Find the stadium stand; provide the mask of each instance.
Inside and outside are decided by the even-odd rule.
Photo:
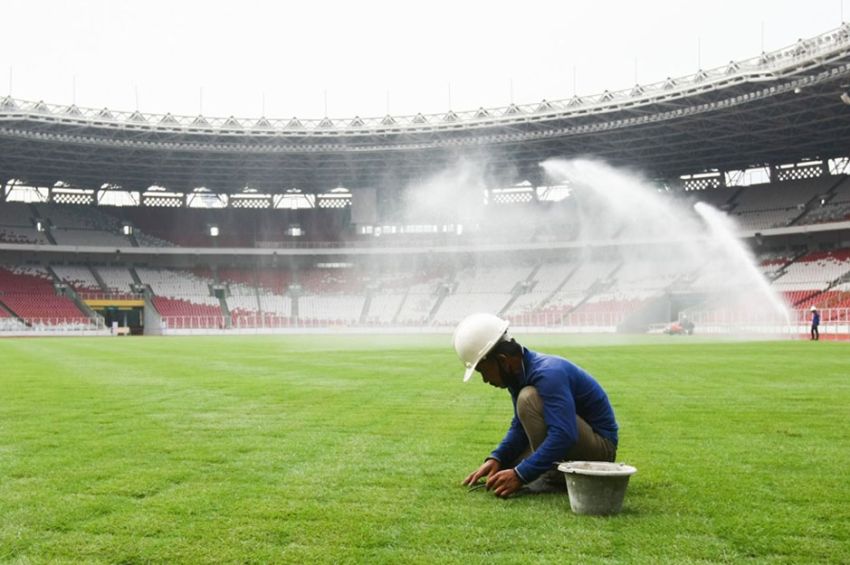
[[[218,300],[211,297],[174,298],[159,296],[153,296],[152,301],[153,305],[162,317],[168,328],[175,329],[224,329],[226,325],[225,318],[222,313]],[[199,302],[204,300],[208,302]]]
[[[0,266],[0,303],[27,326],[34,327],[46,327],[74,329],[89,327],[92,322],[84,313],[79,310],[72,300],[64,296],[57,296],[49,271],[41,267],[25,266]]]
[[[523,283],[532,272],[531,267],[517,266],[494,266],[478,265],[457,271],[450,293],[445,296],[439,308],[433,317],[433,322],[438,325],[453,325],[469,314],[480,311],[501,312],[507,307],[514,295],[515,289]]]
[[[118,297],[129,297],[133,295],[132,286],[136,283],[127,267],[99,266],[93,267],[92,271],[97,273],[104,284],[107,292]]]
[[[734,200],[735,204],[734,213],[738,214],[743,213],[774,210],[801,209],[814,198],[829,191],[832,186],[836,184],[836,178],[828,176],[814,179],[792,180],[766,184],[751,185],[740,191]]]
[[[723,187],[721,188],[709,189],[685,193],[684,198],[692,204],[699,202],[703,202],[710,205],[719,210],[728,210],[735,206],[731,202],[741,189]]]
[[[226,328],[226,322],[219,299],[211,295],[211,286],[215,283],[211,279],[199,276],[188,271],[158,269],[143,267],[135,269],[141,282],[149,287],[154,295],[150,300],[159,313],[167,327],[173,329],[189,329],[194,328],[205,329]]]
[[[709,263],[698,272],[685,272],[673,262],[627,261],[615,256],[581,258],[577,256],[558,261],[548,260],[535,265],[499,266],[478,265],[456,269],[425,270],[412,279],[409,268],[361,270],[308,267],[301,269],[244,269],[199,267],[191,270],[135,267],[139,280],[151,289],[150,302],[170,329],[268,328],[373,325],[416,325],[451,326],[468,313],[482,309],[500,313],[521,325],[614,328],[651,301],[663,296],[672,289],[705,292],[723,283],[726,274]],[[51,272],[81,295],[99,296],[105,290],[115,296],[133,296],[134,274],[126,267],[65,265],[57,264],[49,268],[8,266],[0,280],[0,303],[4,304],[5,319],[30,322],[37,318],[64,318],[64,323],[85,324],[88,320],[67,297],[57,296]],[[761,270],[788,302],[803,310],[811,305],[833,309],[847,308],[850,297],[850,249],[809,253],[795,259],[782,252],[766,253],[760,262]],[[222,300],[211,294],[218,277],[225,292]],[[280,293],[257,284],[261,280]],[[3,327],[20,323],[5,321]]]
[[[34,243],[49,246],[50,242],[44,234],[36,230],[32,211],[26,203],[3,203],[0,207],[0,242],[21,244]]]
[[[842,181],[835,188],[832,193],[828,193],[819,201],[815,205],[811,211],[804,217],[800,223],[805,224],[811,224],[844,221],[850,220],[850,177],[844,176]]]
[[[211,279],[198,276],[188,271],[159,269],[144,267],[138,267],[136,271],[142,283],[148,285],[156,295],[171,297],[190,297],[195,298],[210,297],[210,286],[214,283]]]
[[[52,268],[54,272],[60,279],[71,287],[81,296],[102,293],[103,290],[92,271],[88,267],[68,265],[53,265]]]
[[[120,233],[121,226],[117,219],[92,207],[72,206],[53,204],[34,204],[38,216],[46,220],[50,227],[50,231],[55,240],[57,245],[94,246],[127,247],[131,245],[130,241]]]
[[[550,298],[546,305],[546,310],[558,312],[567,312],[577,306],[593,293],[595,289],[605,288],[613,282],[612,274],[621,262],[617,259],[593,259],[579,263],[582,267],[573,271],[573,272]]]
[[[365,320],[368,324],[379,325],[389,325],[393,323],[406,297],[406,294],[400,293],[385,293],[381,292],[371,296],[369,310]]]
[[[547,299],[551,297],[565,282],[578,267],[579,262],[547,262],[542,264],[534,271],[528,286],[522,289],[523,293],[519,295],[513,303],[506,309],[505,313],[509,318],[519,315],[529,314],[542,309]]]
[[[262,327],[288,327],[294,318],[292,297],[284,296],[269,293],[263,294],[262,292],[259,296],[260,311],[262,314]]]
[[[821,178],[793,180],[776,183],[753,185],[740,191],[734,200],[732,215],[741,229],[750,230],[766,229],[790,225],[795,220],[803,216],[813,200],[828,192],[836,183],[836,177],[822,177]]]
[[[166,244],[184,247],[275,247],[296,245],[303,241],[318,242],[342,242],[346,233],[346,225],[341,215],[303,215],[291,210],[232,209],[144,208],[123,209],[123,218],[147,236],[144,242],[140,239],[140,245],[162,246]],[[287,230],[290,225],[299,225],[301,236],[288,235]],[[210,236],[210,226],[218,227],[219,235],[215,237]]]
[[[330,295],[309,294],[298,297],[298,317],[304,325],[352,325],[358,323],[363,312],[365,297],[361,295],[336,294]]]
[[[850,253],[847,249],[834,252],[816,252],[808,254],[786,267],[783,274],[774,280],[773,285],[776,290],[783,293],[788,303],[798,308],[806,308],[820,301],[820,297],[843,276],[850,273]]]

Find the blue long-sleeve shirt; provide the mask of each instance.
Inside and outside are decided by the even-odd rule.
[[[528,446],[528,439],[517,415],[516,404],[520,390],[526,386],[535,386],[542,400],[544,417],[547,427],[546,439],[531,456],[519,463],[515,468],[523,482],[530,482],[552,467],[554,463],[562,460],[578,439],[576,415],[581,416],[596,433],[608,439],[616,446],[618,442],[618,426],[607,395],[597,381],[583,369],[561,357],[543,354],[524,349],[523,362],[524,370],[517,386],[508,387],[514,406],[514,415],[509,430],[498,447],[489,456],[505,464],[509,464],[518,458]]]

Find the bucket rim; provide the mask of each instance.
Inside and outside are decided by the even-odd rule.
[[[636,473],[637,469],[630,465],[623,463],[619,463],[595,461],[569,461],[558,464],[558,470],[564,473],[581,475],[613,477],[629,476]]]

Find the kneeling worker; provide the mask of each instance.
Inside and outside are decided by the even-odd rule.
[[[482,478],[486,478],[486,488],[501,497],[508,497],[530,482],[529,491],[565,490],[565,481],[556,464],[564,460],[615,461],[618,440],[618,426],[606,393],[595,379],[580,367],[561,357],[533,352],[517,343],[508,333],[509,322],[490,314],[481,313],[468,316],[456,328],[453,338],[454,348],[466,368],[464,382],[469,380],[474,371],[478,371],[487,384],[509,390],[514,406],[514,416],[507,433],[499,445],[486,459],[482,465],[463,480],[464,485],[474,486]]]

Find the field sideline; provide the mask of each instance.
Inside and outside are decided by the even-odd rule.
[[[655,335],[636,344],[574,336],[518,336],[527,346],[568,357],[593,373],[607,389],[622,429],[618,460],[637,466],[621,515],[607,519],[572,515],[566,495],[525,496],[502,501],[483,491],[467,492],[459,483],[503,436],[512,410],[507,393],[473,381],[464,385],[448,336],[329,336],[1,339],[0,348],[0,562],[173,562],[401,563],[706,562],[850,562],[850,434],[846,431],[850,406],[850,344],[802,341],[726,342]]]

